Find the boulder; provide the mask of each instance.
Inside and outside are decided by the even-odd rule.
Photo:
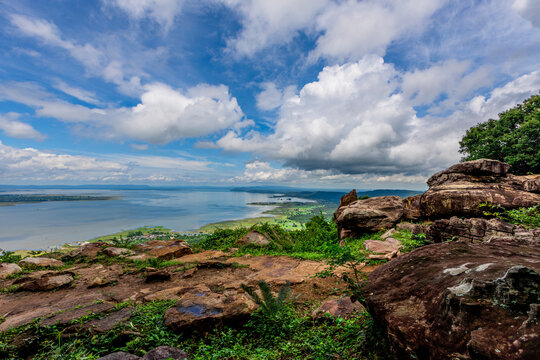
[[[415,221],[422,218],[421,206],[422,194],[421,194],[403,199],[403,220],[411,221]]]
[[[468,179],[472,181],[476,180],[481,181],[486,177],[505,177],[510,168],[509,164],[500,161],[489,159],[479,159],[477,160],[462,162],[451,166],[447,169],[439,172],[433,175],[428,179],[427,183],[429,187],[437,186],[450,181],[458,181],[464,179]],[[475,179],[472,177],[478,177]],[[458,174],[457,176],[453,174]]]
[[[364,200],[358,200],[346,206],[339,207],[334,214],[334,219],[338,228],[338,233],[340,240],[348,237],[352,238],[360,236],[365,233],[374,232],[393,227],[399,221],[403,215],[403,200],[398,196],[383,196],[381,197],[376,197]]]
[[[350,297],[346,297],[339,299],[334,299],[328,300],[322,303],[320,307],[313,311],[312,316],[314,318],[318,318],[323,317],[328,315],[334,317],[338,317],[342,318],[347,319],[353,316],[361,313],[365,311],[365,307],[358,302],[352,302]]]
[[[18,263],[23,267],[60,267],[64,265],[62,261],[50,258],[40,257],[27,257],[23,259]]]
[[[21,272],[22,270],[20,266],[16,264],[12,263],[0,263],[0,279],[5,279],[11,275]]]
[[[167,346],[159,346],[147,352],[142,358],[142,360],[189,360],[189,357],[187,353],[179,349],[173,347]]]
[[[428,245],[406,254],[378,268],[369,275],[367,285],[362,289],[367,305],[376,322],[386,331],[395,359],[536,359],[540,345],[540,324],[534,319],[538,314],[540,299],[540,246],[534,246],[515,239],[511,240],[493,240],[489,243],[474,244],[455,242]]]
[[[70,260],[78,258],[82,258],[93,259],[101,252],[102,248],[106,246],[107,244],[103,242],[96,242],[94,243],[89,243],[81,245],[76,248],[62,257],[63,260]]]
[[[478,243],[487,242],[493,238],[512,236],[516,227],[499,219],[490,219],[478,218],[462,219],[455,216],[448,219],[441,219],[434,221],[427,232],[427,238],[431,241],[437,243],[451,240],[454,241],[462,241],[472,243]]]
[[[145,282],[147,283],[163,281],[166,281],[171,279],[171,273],[166,270],[156,270],[152,271],[147,271]]]
[[[403,222],[396,225],[396,229],[401,230],[405,230],[410,232],[415,235],[420,234],[426,234],[429,229],[429,225],[421,224],[416,224],[407,222]]]
[[[253,230],[249,232],[244,236],[238,240],[236,242],[237,245],[247,245],[266,246],[270,244],[270,240],[264,235],[258,232],[258,231]]]
[[[387,255],[393,253],[397,253],[402,246],[400,242],[395,239],[390,237],[383,241],[377,240],[368,240],[364,241],[364,247],[365,249],[374,253]]]
[[[176,239],[178,240],[151,240],[143,243],[136,246],[138,250],[146,251],[150,255],[162,259],[169,260],[181,257],[188,254],[194,253],[188,243],[183,240]]]
[[[112,247],[106,247],[103,251],[104,254],[110,257],[117,257],[127,255],[129,255],[133,252],[128,249],[124,248]]]
[[[28,290],[29,291],[47,291],[60,288],[68,285],[72,283],[74,279],[73,277],[73,273],[65,271],[63,272],[50,271],[44,270],[46,271],[38,271],[30,274],[30,275],[17,279],[13,284],[20,284],[18,291]]]
[[[356,190],[354,189],[348,193],[344,195],[340,198],[340,202],[339,207],[350,205],[352,203],[358,200],[358,196]]]
[[[180,331],[186,328],[207,330],[220,323],[237,324],[247,320],[256,307],[254,303],[243,294],[238,293],[236,290],[226,291],[220,294],[201,289],[193,289],[183,294],[181,298],[176,305],[165,312],[164,319],[164,324],[178,331]]]
[[[112,353],[98,359],[96,360],[134,360],[141,359],[140,357],[132,354],[120,351],[118,352]]]

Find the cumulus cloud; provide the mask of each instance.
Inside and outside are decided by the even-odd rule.
[[[536,0],[515,0],[512,6],[514,10],[518,12],[521,16],[532,23],[535,27],[540,27],[540,2]]]
[[[31,125],[18,120],[19,114],[10,113],[6,115],[0,115],[0,129],[7,135],[14,138],[20,138],[31,139],[40,141],[45,139],[47,137],[42,134],[31,126]]]
[[[0,84],[0,100],[10,100],[34,107],[37,116],[52,118],[69,123],[76,123],[92,133],[96,133],[106,139],[134,139],[157,144],[165,144],[179,139],[198,137],[227,129],[238,129],[253,123],[245,119],[242,111],[235,98],[231,96],[226,86],[199,85],[184,91],[178,90],[161,83],[146,84],[138,105],[131,107],[109,108],[92,108],[59,100],[34,83],[14,83]]]
[[[421,31],[426,21],[435,11],[443,6],[446,0],[415,0],[365,1],[349,0],[345,1],[323,0],[303,0],[297,1],[277,0],[273,1],[255,0],[220,0],[241,14],[242,30],[235,38],[228,39],[228,48],[239,56],[251,56],[268,46],[289,42],[302,31],[317,37],[317,44],[310,56],[314,60],[320,57],[336,59],[358,59],[369,53],[384,54],[385,48],[393,41],[411,32]]]
[[[283,95],[281,90],[277,89],[275,84],[271,82],[266,82],[261,85],[262,90],[256,97],[256,103],[258,108],[265,111],[269,111],[275,109],[281,105]]]
[[[115,6],[121,9],[132,18],[138,20],[147,17],[157,22],[166,30],[170,29],[174,21],[174,19],[181,11],[184,0],[102,0],[107,4]]]
[[[372,174],[383,176],[401,174],[405,176],[430,174],[459,160],[458,142],[467,128],[519,102],[538,91],[540,76],[538,71],[523,76],[493,91],[489,99],[475,98],[468,102],[459,103],[456,110],[447,117],[429,116],[417,117],[414,104],[432,95],[411,90],[418,74],[400,72],[377,56],[368,56],[357,62],[325,67],[319,75],[317,81],[307,84],[297,94],[284,99],[274,131],[269,136],[252,130],[243,135],[232,130],[216,143],[225,150],[251,152],[260,155],[263,159],[281,161],[290,168],[304,170],[327,170],[348,174]],[[457,77],[466,82],[468,74],[464,75],[459,63],[455,63]],[[400,89],[403,83],[408,83],[406,94]]]

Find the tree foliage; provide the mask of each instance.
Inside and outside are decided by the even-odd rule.
[[[506,162],[512,166],[511,172],[520,175],[531,173],[540,173],[540,95],[534,95],[515,107],[500,114],[498,119],[491,119],[470,128],[460,142],[460,148],[459,152],[465,155],[461,160],[465,161],[486,158],[498,160]]]

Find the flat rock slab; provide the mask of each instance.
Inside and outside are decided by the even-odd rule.
[[[153,349],[147,352],[142,358],[142,360],[165,360],[169,359],[176,360],[189,360],[189,357],[187,353],[179,349],[173,347],[167,346],[161,346]]]
[[[428,245],[406,254],[378,268],[369,275],[367,284],[363,291],[369,309],[374,318],[386,331],[396,359],[537,359],[540,342],[540,325],[537,320],[540,307],[540,247],[514,241],[497,240],[489,243],[475,244],[456,242]]]
[[[41,257],[28,257],[23,259],[18,263],[23,267],[60,267],[64,265],[65,264],[61,261],[56,259]]]
[[[72,272],[38,271],[29,275],[16,280],[13,284],[19,284],[18,291],[47,291],[64,287],[72,283],[74,279]]]
[[[101,319],[92,320],[82,325],[82,329],[86,329],[93,333],[102,333],[107,332],[111,330],[118,325],[125,322],[130,318],[134,308],[127,307],[113,313]]]
[[[106,255],[110,257],[125,256],[132,254],[132,251],[128,249],[124,248],[112,247],[108,247],[104,249],[103,250],[102,252]]]
[[[5,279],[11,275],[18,273],[22,271],[22,269],[19,265],[12,263],[1,263],[0,266],[0,279]]]
[[[383,241],[375,240],[368,240],[364,241],[364,248],[369,251],[379,254],[384,254],[384,255],[398,252],[402,246],[400,242],[393,238],[390,237]]]
[[[350,297],[344,297],[344,298],[328,300],[322,303],[320,307],[313,311],[312,316],[314,318],[318,318],[327,316],[336,317],[347,319],[357,315],[365,311],[365,307],[358,302],[352,302]]]
[[[109,302],[102,302],[79,308],[59,313],[50,317],[44,319],[40,322],[41,326],[62,325],[66,325],[75,320],[83,316],[93,314],[97,314],[109,311],[114,308],[114,304]]]
[[[137,244],[137,249],[147,252],[150,255],[162,259],[169,260],[193,253],[192,249],[186,241],[182,240],[151,240],[138,245]]]

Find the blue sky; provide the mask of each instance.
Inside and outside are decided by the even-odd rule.
[[[458,142],[467,128],[496,115],[540,91],[540,3],[536,0],[494,1],[404,0],[188,0],[0,1],[0,184],[89,184],[220,185],[273,184],[329,188],[423,188],[427,176],[460,160]]]

